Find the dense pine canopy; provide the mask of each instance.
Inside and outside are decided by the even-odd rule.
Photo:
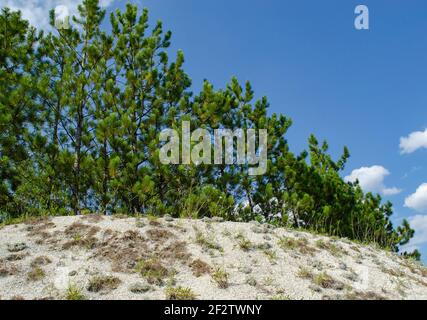
[[[138,7],[128,4],[124,12],[117,11],[110,16],[110,33],[100,28],[105,15],[97,0],[84,0],[69,29],[55,29],[54,15],[51,11],[51,24],[54,31],[47,34],[37,31],[21,18],[20,13],[3,8],[0,17],[0,209],[3,220],[24,216],[75,214],[89,212],[164,215],[196,217],[219,216],[232,220],[245,221],[257,219],[377,244],[393,251],[410,240],[414,233],[407,222],[396,228],[391,224],[392,204],[382,202],[381,196],[363,192],[357,183],[346,183],[340,175],[350,154],[346,147],[337,162],[329,156],[327,142],[319,143],[313,135],[308,140],[308,150],[296,155],[289,150],[286,133],[292,122],[287,116],[267,113],[269,104],[266,98],[254,101],[254,94],[248,81],[243,87],[234,77],[224,89],[216,89],[206,80],[200,93],[190,92],[191,80],[183,69],[184,55],[179,51],[172,62],[168,56],[171,33],[163,31],[160,21],[150,30],[147,10],[138,13]],[[205,128],[209,130],[220,128],[268,129],[268,169],[265,175],[249,176],[246,165],[163,165],[159,160],[160,132],[166,128],[180,129],[183,120],[190,121],[192,128]]]

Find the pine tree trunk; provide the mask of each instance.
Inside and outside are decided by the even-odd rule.
[[[74,214],[77,215],[79,214],[80,189],[81,162],[81,150],[82,144],[81,140],[82,132],[82,111],[83,107],[81,105],[77,113],[77,117],[76,146],[76,156],[74,172],[74,180],[75,178],[74,185],[73,206]]]

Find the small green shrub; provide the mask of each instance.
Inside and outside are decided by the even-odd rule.
[[[252,242],[248,239],[244,237],[243,237],[239,239],[238,242],[239,247],[244,251],[248,251],[252,249],[253,247],[253,246]]]
[[[229,274],[222,268],[218,267],[212,272],[211,276],[213,281],[217,284],[219,288],[223,289],[228,288],[229,284],[228,279],[229,281]]]
[[[180,287],[169,287],[167,288],[165,293],[166,295],[166,299],[171,300],[195,300],[196,298],[196,294],[189,288],[187,288],[179,286]]]
[[[84,300],[85,298],[80,287],[79,289],[76,285],[70,284],[67,289],[66,295],[65,298],[67,300]]]

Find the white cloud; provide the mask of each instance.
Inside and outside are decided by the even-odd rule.
[[[406,137],[401,137],[400,140],[400,150],[401,154],[407,154],[412,153],[419,149],[426,148],[427,148],[427,129],[423,130],[425,131],[421,131],[413,132]]]
[[[408,220],[410,224],[411,228],[415,229],[415,233],[414,238],[411,239],[409,244],[407,246],[414,247],[427,242],[427,215],[416,215],[411,217]]]
[[[350,175],[347,176],[343,179],[348,182],[354,182],[358,180],[360,185],[365,192],[369,192],[380,193],[384,195],[394,195],[400,193],[402,190],[395,187],[389,188],[385,187],[384,181],[385,177],[391,173],[387,169],[379,165],[375,165],[370,167],[362,167],[358,169],[353,170]]]
[[[417,189],[414,193],[405,198],[405,204],[404,202],[405,207],[407,207],[415,210],[419,212],[422,212],[427,211],[427,183],[422,183]]]
[[[398,188],[394,187],[390,188],[384,188],[382,191],[383,194],[386,195],[394,195],[399,194],[402,190]]]
[[[45,29],[49,29],[49,11],[59,6],[63,6],[67,8],[70,16],[77,14],[77,6],[81,4],[82,0],[0,0],[0,7],[8,7],[15,11],[20,10],[24,19],[29,20],[32,25],[38,28]],[[103,7],[108,7],[115,0],[100,0],[100,5]]]

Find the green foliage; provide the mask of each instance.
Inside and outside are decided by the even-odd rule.
[[[224,269],[220,267],[218,267],[214,269],[211,275],[212,281],[217,284],[218,287],[222,289],[224,289],[228,288],[229,284],[229,276],[228,272]]]
[[[392,207],[390,203],[383,203],[381,197],[370,193],[364,194],[357,183],[346,183],[341,176],[350,152],[345,147],[341,157],[335,162],[328,153],[328,144],[310,136],[307,150],[296,156],[289,149],[286,134],[292,122],[287,116],[268,113],[269,104],[266,97],[256,100],[250,82],[241,85],[235,77],[221,90],[205,80],[199,94],[190,92],[191,80],[183,70],[184,56],[179,50],[173,62],[168,57],[171,33],[163,31],[162,23],[158,22],[150,29],[147,10],[139,12],[136,6],[128,3],[123,11],[118,10],[110,15],[110,29],[101,30],[105,14],[97,0],[85,0],[79,7],[79,13],[69,29],[38,33],[17,13],[3,8],[0,18],[0,220],[11,219],[27,215],[62,214],[80,214],[86,210],[107,214],[162,215],[193,217],[220,216],[228,220],[248,221],[255,219],[373,243],[395,251],[413,237],[414,232],[406,221],[395,229],[391,223]],[[219,128],[266,129],[268,133],[268,166],[265,175],[252,176],[248,174],[249,165],[162,165],[159,160],[160,132],[166,128],[181,129],[182,120],[191,121],[191,128],[205,128],[211,131]],[[307,249],[304,244],[283,241],[283,246]],[[54,15],[51,11],[51,23],[54,28]]]
[[[196,295],[190,288],[180,287],[168,287],[165,292],[166,298],[168,300],[194,300],[196,299]]]
[[[77,287],[76,285],[70,284],[67,289],[67,291],[65,297],[66,300],[85,300],[85,297],[83,293],[82,294],[82,289]]]

